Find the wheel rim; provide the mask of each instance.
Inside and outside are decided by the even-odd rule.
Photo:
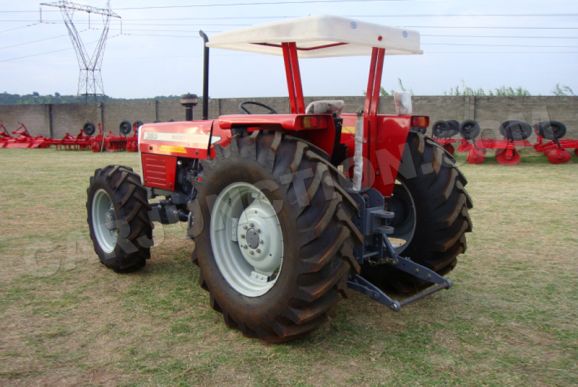
[[[415,202],[406,184],[396,179],[393,196],[390,200],[389,205],[390,210],[394,212],[394,218],[392,221],[392,225],[394,229],[393,237],[401,241],[396,247],[397,253],[402,253],[409,245],[414,237],[417,223],[417,214]]]
[[[101,249],[106,253],[111,253],[115,248],[118,238],[118,230],[116,224],[116,217],[113,203],[111,197],[104,189],[100,189],[95,194],[92,203],[92,224],[95,236]]]
[[[211,213],[210,230],[211,245],[216,265],[229,285],[238,292],[249,297],[257,297],[266,293],[273,287],[280,275],[283,259],[283,234],[280,223],[273,206],[267,197],[256,187],[251,184],[243,182],[238,182],[229,185],[221,191],[216,200]]]

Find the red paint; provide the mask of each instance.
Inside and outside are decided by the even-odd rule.
[[[329,48],[345,45],[349,44],[348,43],[340,42],[336,42],[338,43],[334,43],[316,46],[308,47],[296,47],[297,52],[298,51],[312,51],[320,49]],[[277,47],[281,49],[282,45],[269,43],[257,43],[257,45],[272,47]]]
[[[571,155],[569,152],[562,148],[555,148],[547,151],[545,153],[547,157],[549,162],[552,164],[559,164],[566,163],[571,160]]]
[[[145,153],[141,154],[142,160],[143,175],[144,185],[148,187],[161,189],[169,191],[173,191],[175,187],[177,157]]]
[[[392,194],[395,181],[410,128],[412,116],[375,115],[375,134],[371,142],[373,149],[372,151],[368,146],[364,146],[364,179],[363,183],[364,187],[372,186],[381,192],[384,196],[389,196]],[[342,143],[348,146],[348,157],[353,157],[354,151],[354,135],[353,131],[358,117],[354,114],[346,113],[342,115],[343,121]],[[364,142],[369,143],[368,132],[364,129]]]
[[[315,130],[326,129],[330,121],[332,125],[332,122],[329,115],[315,115],[293,114],[276,114],[250,115],[241,114],[237,115],[227,115],[221,116],[214,122],[222,129],[230,129],[234,126],[242,126],[246,127],[257,126],[262,128],[281,129],[292,131]],[[303,121],[307,117],[319,117],[318,127],[304,128]]]
[[[299,66],[297,50],[295,43],[282,43],[282,48],[289,94],[291,113],[298,114],[302,114],[305,112],[302,86]]]
[[[482,164],[485,160],[485,150],[483,150],[476,148],[472,146],[468,151],[467,160],[468,164]]]
[[[211,127],[214,121],[184,121],[182,122],[173,122],[146,124],[141,127],[141,132],[140,151],[143,153],[151,153],[184,157],[204,159],[208,157],[208,151],[211,134]],[[227,130],[223,130],[216,125],[213,132],[214,140],[221,141],[231,136],[231,132]],[[171,141],[167,141],[165,136],[174,137]]]

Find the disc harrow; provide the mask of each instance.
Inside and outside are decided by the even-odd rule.
[[[526,122],[518,120],[508,120],[503,122],[498,129],[502,139],[497,139],[492,136],[484,136],[479,123],[474,120],[467,120],[459,124],[459,132],[461,139],[455,138],[455,126],[458,121],[452,120],[435,122],[432,128],[433,139],[450,153],[454,153],[454,144],[458,143],[457,152],[466,153],[466,161],[471,164],[483,164],[487,151],[493,151],[497,162],[502,165],[515,165],[521,162],[521,156],[519,150],[525,148],[532,148],[536,151],[544,154],[550,163],[555,164],[570,162],[572,150],[578,157],[578,139],[569,139],[563,138],[567,132],[566,125],[558,121],[542,121],[532,126]],[[537,136],[534,143],[529,140],[533,133]]]

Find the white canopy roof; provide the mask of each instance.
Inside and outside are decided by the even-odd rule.
[[[210,37],[207,47],[218,48],[278,55],[282,55],[280,44],[286,42],[296,42],[299,58],[342,56],[359,56],[370,55],[372,47],[385,48],[386,54],[421,54],[420,43],[420,36],[418,32],[383,26],[335,16],[312,16],[278,22],[221,33]]]

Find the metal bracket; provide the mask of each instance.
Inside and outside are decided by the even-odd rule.
[[[400,311],[403,306],[410,304],[443,289],[449,289],[452,285],[451,281],[438,274],[434,271],[407,258],[398,255],[385,234],[384,237],[384,246],[390,258],[385,260],[386,263],[412,276],[432,284],[433,285],[421,291],[414,295],[402,300],[395,300],[384,292],[377,286],[361,276],[357,274],[353,274],[348,281],[348,286],[353,289],[365,294],[395,311]]]

